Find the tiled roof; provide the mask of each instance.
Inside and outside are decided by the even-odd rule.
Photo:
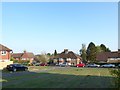
[[[111,52],[110,56],[107,57],[110,58],[115,58],[119,57],[118,54],[120,53],[116,52]]]
[[[0,51],[12,51],[12,50],[5,46],[1,44],[0,45]]]
[[[13,52],[12,57],[17,58],[21,58],[23,54],[24,53],[14,53]]]
[[[27,57],[30,58],[34,58],[34,54],[32,53],[26,52]],[[23,55],[22,57],[24,58],[26,56]]]
[[[96,60],[101,61],[107,61],[108,58],[116,58],[120,57],[119,53],[120,55],[120,52],[119,51],[116,51],[112,52],[101,52],[97,54],[96,59]]]
[[[30,58],[34,58],[34,54],[29,52],[25,52],[27,53],[14,53],[13,52],[12,57],[17,58],[27,58],[25,57]]]
[[[69,58],[74,59],[81,58],[79,57],[81,56],[77,55],[71,51],[66,52],[68,53],[63,52],[54,57],[55,58]]]

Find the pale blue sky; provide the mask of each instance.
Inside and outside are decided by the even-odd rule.
[[[93,2],[87,3],[80,2],[78,3],[51,3],[44,3],[40,2],[34,3],[35,2],[27,3],[23,2],[23,3],[18,2],[20,3],[3,3],[2,6],[2,44],[6,45],[11,48],[15,52],[21,52],[24,50],[35,53],[36,54],[41,53],[41,51],[43,51],[53,53],[55,49],[59,52],[66,48],[75,52],[75,53],[79,53],[79,51],[81,48],[81,43],[85,43],[87,47],[90,42],[94,42],[96,45],[100,45],[102,43],[104,44],[112,50],[114,51],[118,49],[118,3],[110,3],[106,2],[100,3],[91,3]]]

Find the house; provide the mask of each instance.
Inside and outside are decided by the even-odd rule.
[[[75,65],[80,63],[82,59],[81,58],[80,56],[71,51],[68,51],[68,49],[64,49],[64,51],[57,55],[53,57],[54,61],[54,63],[60,64],[65,63],[67,63],[69,65]]]
[[[97,61],[102,62],[115,63],[120,63],[120,51],[114,51],[112,52],[101,52],[97,54],[96,59]]]
[[[11,55],[12,50],[5,46],[1,44],[0,45],[0,62],[5,62],[10,61]]]
[[[2,69],[6,67],[7,65],[12,64],[13,64],[13,61],[10,61],[12,50],[5,46],[1,44],[0,45],[0,69]]]
[[[30,60],[30,64],[34,59],[34,54],[33,53],[24,51],[23,53],[13,53],[12,56],[15,60]]]

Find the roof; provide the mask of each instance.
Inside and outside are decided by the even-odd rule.
[[[12,50],[5,46],[1,44],[0,45],[0,51],[12,51]]]
[[[96,59],[96,60],[101,61],[107,61],[108,58],[116,58],[120,57],[119,53],[120,55],[120,52],[119,51],[116,51],[112,52],[101,52],[97,54]]]
[[[30,58],[34,58],[34,54],[30,52],[25,52],[27,53],[13,53],[12,56],[14,58],[27,58],[25,57]]]
[[[29,52],[26,52],[26,56],[29,58],[34,58],[34,54]],[[24,58],[25,57],[24,53],[22,57]]]
[[[22,57],[23,53],[14,53],[13,52],[12,57],[17,58],[18,58]]]
[[[54,58],[68,58],[75,59],[80,58],[80,56],[76,54],[71,51],[66,52],[68,53],[63,52],[55,56]]]
[[[118,54],[119,54],[117,50],[116,52],[111,52],[110,56],[107,57],[109,58],[118,58],[119,57]]]

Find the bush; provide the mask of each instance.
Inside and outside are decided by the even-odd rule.
[[[25,65],[28,65],[30,61],[28,60],[16,60],[12,58],[11,57],[11,61],[13,61],[13,63],[17,63]]]
[[[115,76],[115,87],[119,89],[117,90],[120,90],[120,69],[114,69],[110,71],[113,76]]]

